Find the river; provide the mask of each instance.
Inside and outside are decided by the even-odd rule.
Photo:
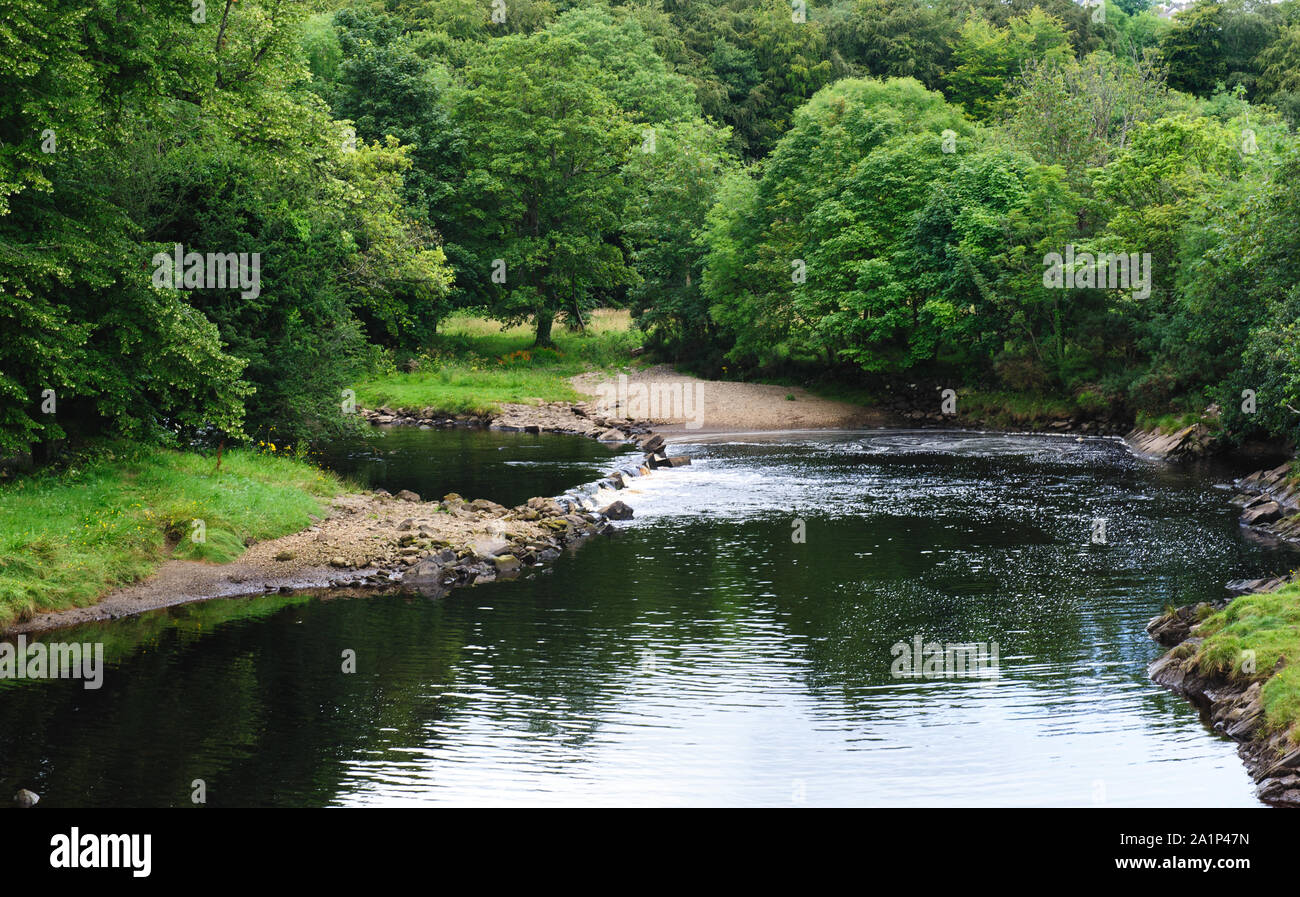
[[[695,463],[640,479],[623,496],[637,516],[530,578],[455,591],[440,600],[386,593],[355,599],[281,595],[200,603],[46,635],[46,640],[104,642],[109,664],[100,690],[75,681],[0,681],[0,787],[37,790],[44,806],[188,805],[200,779],[209,805],[565,804],[1259,806],[1233,743],[1205,729],[1193,707],[1147,680],[1146,665],[1160,653],[1143,628],[1163,607],[1219,597],[1225,580],[1287,571],[1297,555],[1245,539],[1218,472],[1189,472],[1135,458],[1115,439],[873,431],[701,437],[676,447]],[[511,504],[593,480],[618,461],[620,452],[577,438],[411,429],[332,447],[321,460],[374,486],[437,496],[448,490]],[[997,646],[997,667],[976,677],[894,676],[897,647],[917,641]],[[342,672],[345,653],[355,651],[356,673]]]

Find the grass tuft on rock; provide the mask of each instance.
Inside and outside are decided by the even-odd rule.
[[[1199,624],[1194,634],[1205,637],[1194,656],[1198,672],[1239,681],[1262,680],[1261,699],[1265,712],[1266,723],[1271,731],[1287,731],[1292,742],[1300,742],[1300,635],[1300,584],[1290,584],[1276,591],[1240,596]],[[1280,660],[1283,668],[1276,669]]]

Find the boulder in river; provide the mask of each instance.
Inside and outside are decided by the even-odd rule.
[[[21,808],[29,808],[33,807],[38,803],[40,798],[38,794],[27,789],[21,789],[14,795],[14,803]]]
[[[609,519],[614,520],[625,520],[633,518],[633,509],[629,506],[620,500],[617,500],[599,511],[603,515]]]
[[[400,578],[403,585],[417,590],[424,591],[440,589],[442,585],[443,575],[443,566],[431,557],[427,557],[405,571]]]
[[[507,513],[508,509],[497,503],[484,499],[478,499],[470,502],[469,507],[475,511],[499,517]]]
[[[562,516],[565,512],[554,498],[535,497],[528,500],[527,507],[537,511],[544,517],[557,517]]]

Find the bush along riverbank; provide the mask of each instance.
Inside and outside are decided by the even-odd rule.
[[[1146,628],[1154,640],[1172,649],[1149,666],[1152,680],[1191,699],[1205,714],[1214,728],[1239,742],[1239,752],[1257,786],[1260,799],[1277,805],[1300,806],[1300,666],[1294,663],[1300,655],[1300,585],[1293,576],[1227,583],[1230,595],[1222,601],[1175,608],[1153,619]],[[1290,462],[1272,469],[1257,471],[1236,483],[1241,492],[1232,500],[1243,507],[1242,522],[1253,535],[1275,541],[1300,542],[1300,488]]]
[[[46,630],[97,620],[110,619],[197,600],[305,590],[402,590],[438,597],[452,588],[526,575],[592,536],[609,531],[610,521],[630,519],[634,511],[618,496],[632,481],[655,470],[689,464],[689,457],[667,457],[663,437],[653,434],[642,440],[645,453],[639,460],[622,462],[606,477],[556,497],[536,497],[511,509],[487,500],[468,500],[454,493],[429,502],[412,492],[343,492],[332,499],[320,517],[298,531],[251,543],[237,559],[220,565],[190,560],[168,560],[146,579],[109,593],[96,603],[30,614],[6,628],[8,634]]]

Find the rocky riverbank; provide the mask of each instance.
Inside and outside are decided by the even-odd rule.
[[[634,511],[622,498],[635,480],[657,470],[688,465],[688,456],[667,457],[662,435],[639,433],[645,454],[639,462],[627,462],[596,483],[586,484],[557,497],[536,497],[511,509],[487,500],[468,500],[454,493],[429,502],[411,491],[348,493],[332,501],[329,514],[302,532],[251,545],[236,562],[219,565],[173,559],[144,581],[114,591],[94,605],[38,615],[10,628],[5,634],[28,633],[135,614],[148,610],[206,599],[303,590],[399,590],[437,596],[453,588],[527,575],[589,538],[610,531],[613,521],[630,519]]]
[[[1267,726],[1261,695],[1264,684],[1280,667],[1255,676],[1240,679],[1205,674],[1200,651],[1204,638],[1197,634],[1199,623],[1226,604],[1227,600],[1215,606],[1207,603],[1179,608],[1152,619],[1147,629],[1153,640],[1172,649],[1149,666],[1148,673],[1154,682],[1188,698],[1203,714],[1213,728],[1238,742],[1238,753],[1256,784],[1256,792],[1260,799],[1273,805],[1300,807],[1300,750],[1285,730]],[[1279,587],[1285,581],[1271,581],[1245,594],[1270,591]]]
[[[1260,799],[1276,805],[1300,806],[1300,750],[1285,730],[1267,726],[1261,692],[1268,679],[1283,668],[1285,659],[1269,670],[1256,670],[1236,678],[1203,672],[1212,666],[1206,662],[1202,649],[1205,640],[1199,625],[1242,595],[1273,593],[1294,580],[1290,576],[1237,581],[1226,584],[1228,594],[1222,601],[1180,607],[1153,619],[1146,629],[1154,640],[1172,649],[1151,664],[1148,673],[1155,682],[1189,698],[1205,714],[1212,727],[1239,742],[1238,751],[1254,780]],[[1291,480],[1291,462],[1256,472],[1236,482],[1239,493],[1231,500],[1242,507],[1241,524],[1257,535],[1280,541],[1300,541],[1300,489]]]
[[[1300,485],[1293,481],[1291,461],[1271,469],[1257,471],[1239,480],[1235,485],[1239,491],[1231,501],[1242,507],[1241,522],[1259,536],[1300,544]]]

